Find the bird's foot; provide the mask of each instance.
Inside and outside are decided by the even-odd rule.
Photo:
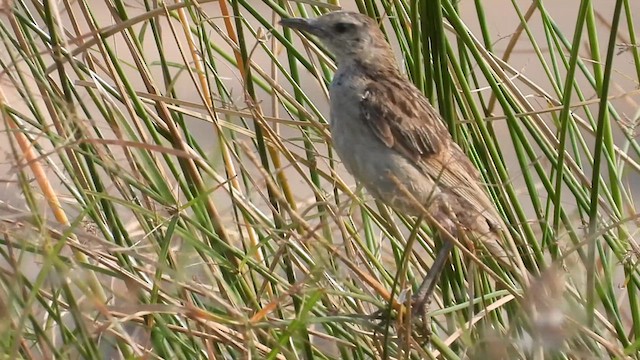
[[[402,338],[405,335],[409,335],[419,342],[424,343],[429,341],[431,334],[431,321],[429,311],[430,301],[413,297],[409,305],[403,307],[398,311],[389,307],[377,311],[368,316],[370,320],[377,323],[374,327],[374,334],[390,334],[390,329],[395,326],[397,335]]]
[[[413,332],[415,337],[422,340],[422,342],[428,342],[432,333],[431,328],[431,317],[429,313],[430,303],[431,303],[430,299],[418,298],[414,297],[412,300],[411,312],[411,316],[410,316],[414,331]]]

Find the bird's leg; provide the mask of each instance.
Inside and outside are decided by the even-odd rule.
[[[437,282],[446,264],[450,253],[455,245],[451,242],[445,240],[434,261],[434,262],[429,271],[423,280],[418,290],[414,296],[415,300],[412,307],[414,312],[419,311],[423,313],[429,303]]]
[[[421,328],[422,336],[428,339],[431,333],[430,329],[430,325],[427,313],[433,292],[448,259],[450,253],[455,245],[452,242],[445,240],[434,261],[429,271],[423,280],[417,292],[413,297],[412,314],[415,318],[419,319],[419,323],[418,327]]]
[[[447,239],[448,236],[454,236],[459,233],[455,215],[444,198],[438,198],[435,202],[435,206],[439,210],[434,217],[442,226],[445,234],[441,233],[443,240],[442,246],[436,256],[432,265],[413,298],[412,310],[412,314],[419,318],[422,325],[423,334],[428,337],[430,334],[429,323],[427,314],[429,305],[437,282],[448,260],[450,254],[454,247],[454,243]]]

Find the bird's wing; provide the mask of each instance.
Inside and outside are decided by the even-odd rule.
[[[485,191],[478,182],[480,177],[478,172],[461,149],[452,140],[439,115],[418,89],[403,79],[394,79],[393,83],[371,82],[367,87],[360,104],[363,120],[386,146],[399,152],[412,161],[442,187],[447,189],[468,204],[475,210],[486,218],[491,226],[500,227],[501,222]]]
[[[408,158],[424,173],[431,177],[444,192],[448,192],[456,198],[453,210],[459,224],[472,231],[485,246],[493,256],[503,264],[516,266],[524,285],[528,282],[527,271],[520,257],[516,246],[499,214],[480,181],[481,177],[464,152],[451,138],[439,115],[419,90],[405,80],[397,78],[392,84],[385,77],[385,82],[373,82],[367,87],[360,105],[362,120],[369,125],[373,132],[387,146]],[[501,232],[503,236],[493,236]],[[485,221],[479,221],[481,216]]]
[[[377,137],[390,148],[394,149],[409,158],[417,162],[424,156],[436,154],[443,149],[442,139],[446,139],[449,135],[439,116],[418,90],[403,79],[390,79],[394,84],[387,84],[386,89],[383,82],[373,82],[368,85],[361,100],[360,107],[364,122],[368,124]]]

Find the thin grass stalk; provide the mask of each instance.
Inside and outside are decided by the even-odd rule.
[[[638,312],[637,285],[640,280],[629,248],[634,226],[633,194],[621,186],[612,189],[610,181],[625,181],[640,168],[633,158],[640,148],[616,101],[633,98],[635,92],[589,99],[590,92],[617,84],[614,70],[608,86],[590,63],[598,54],[577,58],[574,83],[564,81],[573,45],[541,2],[522,10],[512,4],[521,21],[502,56],[511,58],[516,44],[535,48],[529,67],[517,70],[489,51],[493,26],[481,17],[483,3],[477,0],[475,12],[461,14],[479,22],[482,39],[476,39],[459,16],[465,4],[442,1],[444,20],[430,24],[433,12],[422,14],[427,5],[413,1],[384,2],[355,0],[351,5],[379,19],[391,43],[399,45],[407,74],[432,98],[446,101],[455,138],[483,174],[489,191],[520,242],[523,260],[530,269],[562,266],[572,271],[565,283],[572,324],[562,348],[543,353],[540,343],[527,350],[526,337],[535,324],[526,320],[526,310],[497,289],[492,277],[508,279],[510,275],[486,259],[495,274],[488,276],[465,261],[474,255],[464,252],[454,255],[435,296],[432,348],[413,341],[394,321],[387,331],[405,336],[400,340],[374,338],[373,325],[363,316],[383,307],[402,308],[390,293],[407,290],[428,269],[433,250],[432,230],[388,209],[340,178],[323,115],[324,99],[313,105],[308,94],[316,89],[324,95],[335,66],[315,39],[287,38],[273,20],[292,13],[315,17],[333,5],[265,0],[259,4],[241,0],[228,4],[230,28],[219,15],[220,4],[171,4],[158,8],[134,9],[116,1],[108,24],[96,11],[98,3],[63,1],[70,23],[62,24],[56,9],[23,1],[16,3],[15,26],[0,22],[0,34],[8,54],[0,59],[8,90],[28,100],[2,107],[29,140],[36,158],[48,167],[49,183],[62,182],[60,195],[71,226],[66,230],[84,242],[72,242],[42,215],[41,195],[30,186],[25,167],[16,175],[31,212],[18,213],[22,224],[46,233],[56,248],[43,253],[43,243],[29,243],[10,230],[0,242],[0,257],[13,265],[1,272],[0,281],[12,308],[45,311],[44,322],[37,312],[8,318],[21,328],[17,355],[35,357],[66,356],[69,349],[91,359],[103,349],[93,330],[98,326],[133,351],[164,358],[224,357],[354,359],[376,358],[382,354],[405,359],[486,357],[484,351],[503,348],[510,358],[551,356],[563,360],[584,352],[600,358],[635,356]],[[87,285],[73,281],[53,291],[46,279],[69,270],[95,273],[103,284],[126,281],[129,297],[105,286],[108,296],[129,311],[87,309],[79,295]],[[595,240],[600,269],[595,288],[594,327],[589,330],[581,317],[587,297],[574,265],[586,262],[585,246]],[[622,129],[624,145],[617,136],[603,149],[608,175],[584,174],[595,161],[590,145],[604,111],[612,135]],[[237,76],[254,85],[254,102],[264,98],[286,111],[267,116],[249,107],[226,76]],[[598,181],[597,205],[603,226],[587,237],[579,225],[589,218],[593,181]],[[446,28],[441,63],[434,71],[426,29]],[[41,256],[46,265],[32,282],[19,267],[24,256]],[[589,42],[598,43],[595,20],[608,27],[595,2],[585,21]],[[191,126],[193,122],[209,125],[219,143],[210,151]],[[232,241],[220,241],[206,204],[211,199],[219,212],[218,222]],[[112,330],[110,322],[131,325],[146,332],[144,340]],[[565,159],[558,163],[558,130],[565,126]],[[637,48],[632,46],[626,55],[633,61],[631,80],[638,76]],[[556,181],[548,169],[563,169],[562,192],[555,194]],[[312,203],[302,206],[298,194],[286,188],[297,183]],[[558,232],[539,243],[541,232],[549,231],[559,210]],[[272,175],[257,158],[261,137]],[[92,259],[76,269],[70,249]],[[205,187],[190,185],[189,161]],[[515,167],[508,170],[500,157],[514,151]],[[504,121],[513,146],[502,141],[499,121]],[[273,33],[272,44],[262,43],[261,29],[255,23]],[[52,62],[51,31],[57,35],[57,58]],[[94,237],[83,234],[86,218],[98,234]],[[522,172],[522,191],[512,183],[515,171]],[[564,105],[557,99],[570,90],[574,100]],[[577,205],[556,207],[556,195]],[[556,115],[567,107],[571,110],[566,124]],[[625,270],[624,289],[618,289],[620,268]],[[525,71],[535,67],[544,69],[538,78]],[[596,115],[591,108],[596,102],[607,106]],[[626,19],[635,4],[623,1]],[[496,343],[487,328],[501,329]],[[528,24],[541,23],[544,37]],[[220,197],[231,203],[228,209],[216,201]],[[635,44],[619,33],[616,41]],[[178,48],[178,60],[171,56],[170,47]],[[12,137],[14,154],[22,154]],[[23,36],[22,47],[15,37],[18,31]],[[319,338],[335,347],[325,349]],[[243,33],[230,40],[228,32]],[[127,46],[113,46],[123,38]],[[415,240],[415,252],[406,249]],[[531,205],[536,215],[523,210]]]
[[[608,103],[607,99],[613,63],[613,58],[615,47],[616,34],[622,9],[622,0],[616,1],[612,24],[612,29],[605,63],[600,96],[598,123],[596,130],[591,194],[589,220],[589,234],[594,234],[597,228],[597,223],[599,222],[598,209],[599,186],[601,158],[603,154],[603,150],[609,154],[613,154],[613,144],[607,108],[608,108]],[[595,271],[587,279],[587,302],[588,316],[587,321],[589,325],[593,325],[594,319],[595,303],[594,282],[598,280],[595,279]],[[588,257],[588,262],[595,270],[595,249],[599,246],[597,242],[589,245]],[[612,180],[611,186],[616,190],[618,177],[615,173],[615,170],[610,168],[610,176]],[[615,202],[619,201],[619,195],[615,197]],[[635,289],[633,285],[630,288]]]

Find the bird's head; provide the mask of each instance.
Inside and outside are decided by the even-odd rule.
[[[393,53],[375,21],[367,16],[359,13],[344,11],[335,11],[313,19],[297,18],[281,19],[281,25],[302,31],[318,37],[336,57],[338,63],[353,60],[366,61],[374,59],[379,60],[380,56],[393,58]]]

